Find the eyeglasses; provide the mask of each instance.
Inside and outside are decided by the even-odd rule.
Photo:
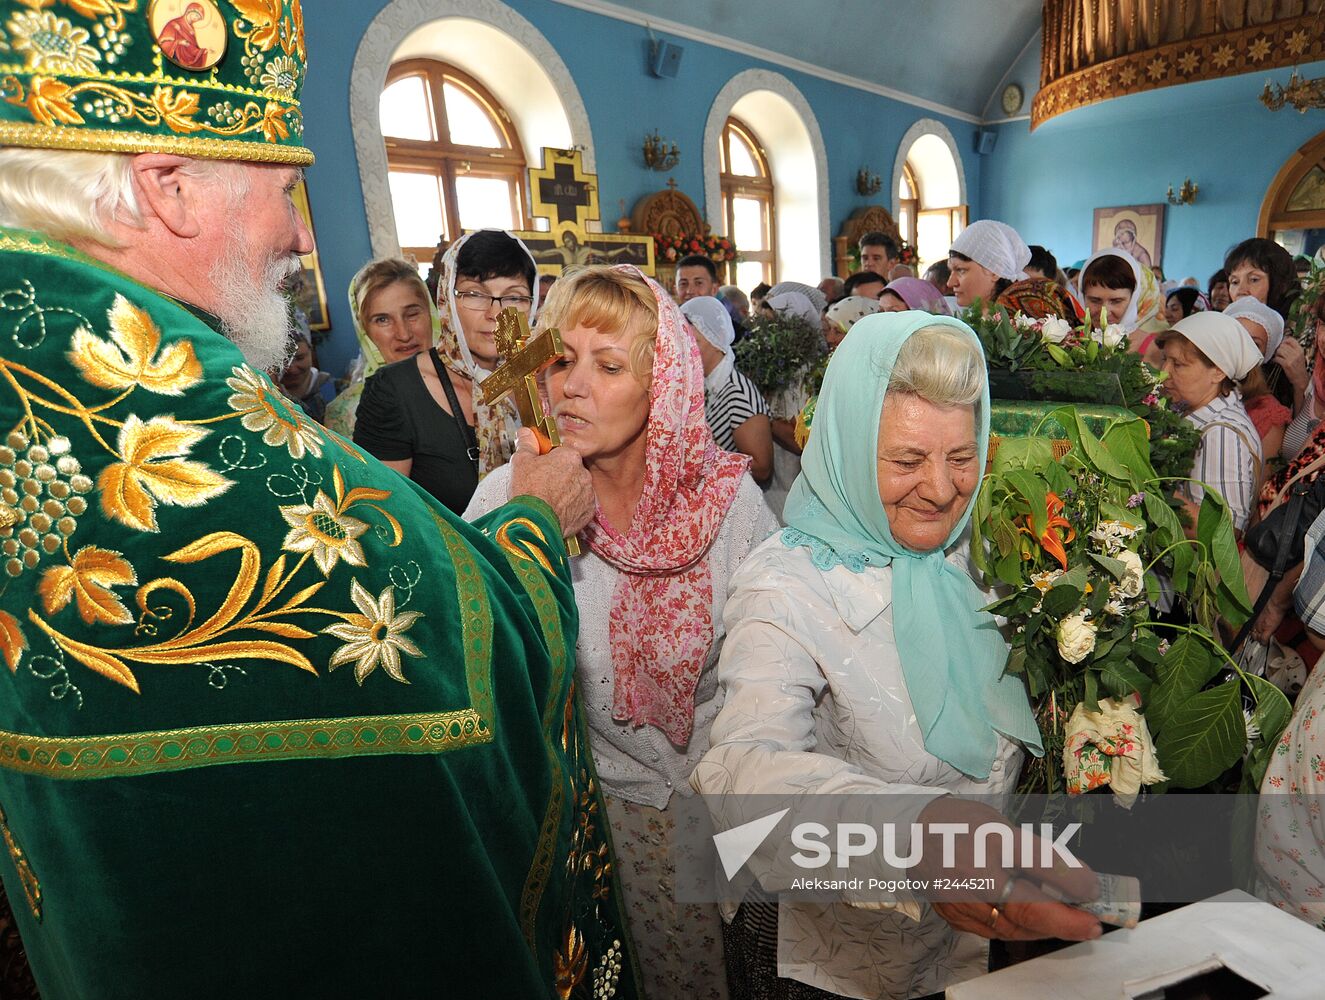
[[[525,295],[492,296],[486,293],[475,291],[465,291],[456,294],[456,298],[459,304],[464,308],[471,311],[487,311],[494,302],[501,308],[513,307],[526,312],[532,305],[533,301],[532,297]]]

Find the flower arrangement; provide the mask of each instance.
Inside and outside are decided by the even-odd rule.
[[[1079,327],[1060,317],[1035,318],[978,302],[959,317],[971,326],[982,343],[990,371],[991,393],[998,397],[1002,373],[1018,373],[1010,398],[1037,398],[1073,402],[1099,402],[1123,405],[1145,420],[1150,430],[1150,459],[1169,493],[1192,468],[1200,434],[1193,425],[1171,410],[1161,388],[1165,375],[1146,364],[1140,355],[1128,349],[1126,336],[1118,325],[1092,322],[1088,314]]]
[[[1287,328],[1290,335],[1295,337],[1301,344],[1306,355],[1309,372],[1313,369],[1315,358],[1315,337],[1316,327],[1314,311],[1322,294],[1325,294],[1325,268],[1314,257],[1311,262],[1309,273],[1302,282],[1302,292],[1290,305]]]
[[[1121,804],[1130,807],[1142,787],[1200,788],[1216,783],[1255,791],[1292,710],[1285,696],[1267,680],[1243,672],[1217,639],[1218,619],[1236,626],[1250,615],[1231,518],[1221,497],[1207,489],[1191,539],[1160,490],[1165,484],[1151,464],[1146,424],[1137,417],[1115,419],[1098,438],[1072,406],[1065,406],[1045,416],[1065,429],[1071,448],[1059,458],[1047,436],[1003,441],[973,507],[972,554],[977,568],[1006,595],[988,609],[1005,620],[1011,647],[1007,671],[1024,678],[1042,736],[1046,756],[1029,760],[1022,777],[1023,792],[1076,794],[1107,785]],[[1171,625],[1151,618],[1162,591],[1156,571],[1162,571],[1192,615],[1192,625]]]
[[[706,256],[716,264],[738,260],[738,251],[729,239],[710,233],[699,235],[682,235],[670,236],[659,233],[653,233],[656,257],[661,262],[673,262],[692,254],[700,254]]]

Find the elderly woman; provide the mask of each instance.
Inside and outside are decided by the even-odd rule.
[[[959,546],[982,474],[988,439],[989,405],[983,354],[971,329],[957,320],[912,312],[868,317],[857,324],[830,362],[801,474],[787,502],[788,528],[755,551],[732,580],[720,674],[726,702],[713,728],[713,745],[691,779],[722,825],[724,795],[863,794],[886,822],[934,821],[961,805],[944,793],[971,793],[1005,805],[1016,784],[1023,748],[1043,752],[1023,684],[1003,673],[1007,651]],[[1028,882],[1016,881],[1018,903],[934,902],[927,908],[867,909],[850,893],[833,903],[745,899],[726,934],[728,961],[737,996],[781,999],[828,996],[909,998],[984,972],[983,938],[1054,935],[1081,939],[1099,934],[1095,919],[1044,900]],[[749,864],[765,891],[786,891],[800,870],[784,870],[775,850],[759,849]],[[1005,890],[1013,875],[997,867],[982,874]],[[1083,870],[1069,891],[1088,896],[1093,879]]]
[[[444,255],[438,289],[438,306],[428,314],[436,346],[409,359],[387,365],[367,378],[354,429],[354,441],[390,467],[412,479],[455,512],[463,511],[481,477],[510,460],[518,424],[513,407],[505,402],[489,407],[477,386],[499,362],[494,336],[500,309],[511,306],[531,316],[535,313],[535,264],[521,242],[501,231],[486,230],[457,239]],[[372,310],[386,292],[360,292],[370,327],[380,317]]]
[[[596,516],[581,537],[588,551],[572,563],[572,577],[581,619],[575,654],[578,683],[589,719],[590,743],[614,832],[618,866],[649,997],[726,997],[717,907],[676,903],[674,889],[677,831],[669,804],[709,745],[709,729],[720,705],[715,667],[725,633],[722,624],[729,579],[751,550],[777,527],[748,471],[749,458],[718,450],[705,419],[702,361],[678,309],[664,291],[632,266],[595,266],[559,279],[540,317],[540,326],[559,328],[566,354],[546,375],[547,393],[562,441],[582,456],[598,497]],[[465,516],[473,519],[507,501],[511,475],[504,467],[482,481]]]
[[[741,453],[751,457],[751,476],[758,482],[766,482],[772,474],[773,444],[768,406],[755,384],[735,367],[732,345],[735,339],[735,329],[728,307],[715,296],[696,296],[682,304],[681,311],[698,335],[696,339],[705,377],[705,414],[716,443],[721,450]]]
[[[959,307],[969,308],[978,300],[989,306],[1012,283],[1026,278],[1025,268],[1030,261],[1031,252],[1016,230],[1004,223],[992,220],[979,220],[962,231],[954,241],[948,255],[949,281]]]
[[[1206,487],[1217,491],[1227,502],[1235,529],[1240,533],[1246,527],[1259,487],[1262,468],[1261,437],[1242,403],[1240,384],[1254,372],[1258,374],[1262,356],[1244,327],[1226,314],[1210,311],[1187,316],[1157,339],[1163,354],[1163,370],[1169,374],[1163,388],[1171,400],[1201,432],[1192,472],[1182,491],[1191,514],[1192,532]]]
[[[830,354],[836,349],[853,326],[862,318],[883,311],[884,307],[880,301],[861,296],[852,295],[842,299],[831,305],[825,310],[822,327]]]

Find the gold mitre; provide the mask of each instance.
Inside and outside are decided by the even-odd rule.
[[[314,156],[303,144],[303,123],[298,98],[307,66],[301,0],[0,0],[0,146],[123,152],[172,152],[195,157],[309,165]]]

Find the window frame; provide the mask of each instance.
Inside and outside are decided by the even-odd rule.
[[[525,182],[527,163],[524,151],[510,115],[492,93],[476,79],[453,64],[427,57],[402,60],[390,66],[383,90],[408,77],[422,77],[437,139],[429,140],[410,139],[384,135],[389,173],[397,168],[410,173],[429,173],[440,178],[445,233],[438,233],[439,242],[456,239],[463,231],[456,180],[463,176],[506,179],[510,190],[512,217],[518,229],[530,229]],[[494,148],[451,143],[443,89],[447,82],[457,85],[486,112],[504,147]],[[432,261],[437,247],[401,246],[401,251],[421,262]]]
[[[920,184],[914,169],[908,159],[903,165],[903,178],[912,193],[910,198],[901,198],[900,187],[898,195],[899,217],[899,228],[902,239],[913,247],[917,246],[918,222],[922,201]],[[904,219],[900,218],[902,213],[906,213]]]
[[[723,220],[727,237],[734,241],[735,225],[734,203],[737,198],[755,200],[761,204],[761,219],[765,233],[764,250],[751,250],[738,245],[742,263],[758,263],[762,265],[764,281],[773,285],[777,280],[777,232],[775,187],[765,147],[755,132],[736,116],[729,116],[722,130],[719,145],[719,172]],[[731,161],[730,146],[733,131],[739,133],[739,138],[752,152],[758,176],[732,174],[728,169]],[[720,269],[727,282],[735,281],[736,262],[729,262]]]

